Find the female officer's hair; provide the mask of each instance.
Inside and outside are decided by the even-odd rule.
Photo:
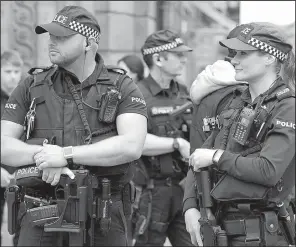
[[[293,49],[292,50],[288,52],[288,56],[286,60],[281,64],[281,69],[280,74],[283,80],[291,90],[293,93],[294,95],[295,93],[295,57]]]
[[[5,66],[6,65],[10,64],[17,67],[22,67],[24,63],[18,51],[12,50],[5,50],[1,55],[1,67]]]
[[[123,61],[130,70],[132,72],[137,74],[137,77],[138,81],[144,79],[144,65],[142,61],[138,56],[134,55],[128,55],[118,60],[118,63],[122,61],[122,63]]]

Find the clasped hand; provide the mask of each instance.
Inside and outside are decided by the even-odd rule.
[[[67,163],[66,159],[64,157],[62,148],[56,145],[53,145],[44,143],[43,145],[43,149],[39,152],[34,155],[34,159],[37,167],[41,170],[43,171],[42,174],[42,180],[46,182],[46,183],[50,183],[52,186],[57,185],[60,179],[61,174],[63,174],[67,175],[72,179],[76,178],[74,174],[69,168],[65,167]]]
[[[67,160],[64,158],[63,151],[62,147],[55,145],[48,144],[44,143],[43,145],[43,149],[39,152],[35,154],[33,158],[34,158],[36,165],[41,171],[45,168],[54,167],[63,167],[67,165]]]
[[[193,167],[194,171],[198,171],[202,168],[207,167],[213,164],[213,160],[212,162],[213,156],[216,150],[210,149],[198,148],[200,149],[196,149],[191,155],[189,159],[189,165]]]

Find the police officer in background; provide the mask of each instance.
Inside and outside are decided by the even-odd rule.
[[[108,208],[101,208],[109,218],[103,218],[108,222],[111,217],[111,225],[105,225],[105,234],[101,234],[101,223],[95,222],[94,243],[90,243],[87,237],[87,244],[98,246],[127,246],[126,216],[130,211],[130,195],[126,196],[125,187],[131,179],[129,168],[130,161],[140,158],[147,130],[147,114],[145,102],[141,93],[136,85],[118,68],[106,67],[102,58],[97,52],[100,38],[101,29],[94,16],[85,9],[77,6],[67,6],[58,12],[51,23],[37,26],[35,30],[36,34],[49,33],[49,57],[53,65],[38,72],[34,69],[30,71],[33,75],[25,79],[13,92],[8,102],[16,107],[5,109],[1,123],[1,161],[12,167],[21,167],[34,164],[42,171],[42,182],[31,186],[29,181],[22,189],[23,194],[21,203],[25,203],[29,198],[37,204],[27,204],[27,213],[20,215],[21,221],[21,229],[19,241],[19,246],[54,246],[61,245],[58,238],[60,233],[44,231],[44,225],[37,223],[31,219],[36,214],[28,212],[38,211],[38,199],[42,198],[42,203],[51,203],[50,198],[54,200],[56,195],[54,192],[62,174],[67,174],[72,180],[80,174],[71,170],[86,169],[97,178],[99,182],[104,178],[110,179],[111,187],[111,201]],[[24,131],[24,123],[25,117],[26,139],[25,143],[19,140]],[[102,193],[97,189],[94,196],[102,199]],[[70,245],[82,245],[82,243],[75,243],[69,238]],[[72,218],[73,207],[66,210]],[[55,140],[55,144],[49,144],[51,140]],[[110,196],[108,190],[105,196]],[[20,174],[24,173],[24,168]]]
[[[213,187],[211,193],[214,203],[212,212],[207,210],[208,218],[216,218],[216,222],[227,235],[228,246],[287,246],[295,243],[295,232],[294,219],[288,199],[295,182],[295,92],[286,79],[281,78],[280,70],[293,65],[288,58],[292,55],[292,46],[288,44],[282,32],[275,25],[268,23],[248,23],[236,38],[221,41],[220,44],[236,51],[235,57],[231,60],[236,72],[235,79],[239,81],[246,81],[250,84],[244,92],[237,91],[220,115],[221,123],[221,129],[212,133],[201,148],[196,149],[190,157],[190,164],[196,173],[209,168],[211,175]],[[191,208],[184,213],[187,220],[196,220],[201,218],[198,208]],[[192,239],[197,239],[201,232],[206,233],[205,222],[202,222],[194,231],[190,232]],[[198,182],[198,191],[202,190]]]
[[[6,105],[8,99],[12,92],[17,86],[21,80],[22,76],[23,65],[24,63],[20,55],[17,51],[13,50],[5,50],[1,55],[1,117],[5,108],[15,107],[12,105]],[[13,177],[13,173],[15,172],[16,168],[15,168],[1,164],[1,186],[0,190],[1,196],[1,210],[0,214],[1,218],[0,222],[2,223],[3,214],[5,202],[4,197],[5,192],[5,188],[9,185],[10,181]],[[17,246],[18,237],[19,231],[16,231],[13,241],[14,246]],[[2,243],[2,236],[1,241]]]
[[[136,55],[130,54],[132,55],[127,55],[118,60],[117,64],[118,66],[126,71],[128,76],[131,77],[134,82],[137,83],[142,80],[144,79],[144,72],[145,70],[144,65],[141,59]]]
[[[167,236],[173,246],[191,246],[189,234],[186,232],[184,219],[182,215],[182,204],[183,190],[178,183],[184,178],[188,167],[184,160],[189,157],[189,150],[190,148],[188,140],[189,121],[191,117],[190,109],[177,119],[171,119],[168,114],[188,101],[187,89],[176,81],[176,77],[181,75],[183,69],[186,62],[186,53],[193,50],[184,44],[179,35],[168,30],[160,30],[148,36],[141,50],[145,61],[150,70],[149,76],[137,84],[144,96],[147,105],[148,117],[148,130],[140,163],[136,167],[133,180],[137,187],[138,195],[136,199],[133,223],[134,223],[134,238],[137,246],[162,246]]]

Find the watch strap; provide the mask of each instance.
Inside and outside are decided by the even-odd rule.
[[[63,151],[64,157],[67,161],[68,165],[72,165],[73,163],[73,147],[71,146],[66,146],[68,147],[63,147]]]
[[[220,159],[220,158],[222,155],[224,151],[225,150],[219,149],[217,149],[214,154],[212,160],[214,165],[217,165]]]
[[[173,148],[175,151],[179,149],[179,143],[177,139],[178,138],[174,138],[173,143]]]

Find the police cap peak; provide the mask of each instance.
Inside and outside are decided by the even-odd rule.
[[[99,42],[101,30],[99,25],[97,21],[93,15],[88,11],[84,8],[79,6],[66,6],[58,12],[51,23],[45,24],[40,25],[35,28],[35,31],[38,35],[43,33],[48,32],[53,35],[58,36],[69,36],[78,33],[86,37],[90,38],[94,38],[97,43]]]
[[[260,50],[267,53],[271,54],[277,58],[282,62],[287,58],[287,53],[292,49],[292,45],[288,43],[284,34],[280,27],[275,25],[271,23],[263,22],[251,22],[253,23],[244,24],[244,28],[240,32],[237,37],[232,38],[225,40],[219,42],[221,45],[234,50]]]
[[[183,41],[178,34],[175,33],[169,30],[159,30],[149,35],[144,44],[141,50],[144,56],[145,55],[156,53],[163,51],[167,51],[186,52],[192,51],[192,48],[189,47],[185,45]]]

